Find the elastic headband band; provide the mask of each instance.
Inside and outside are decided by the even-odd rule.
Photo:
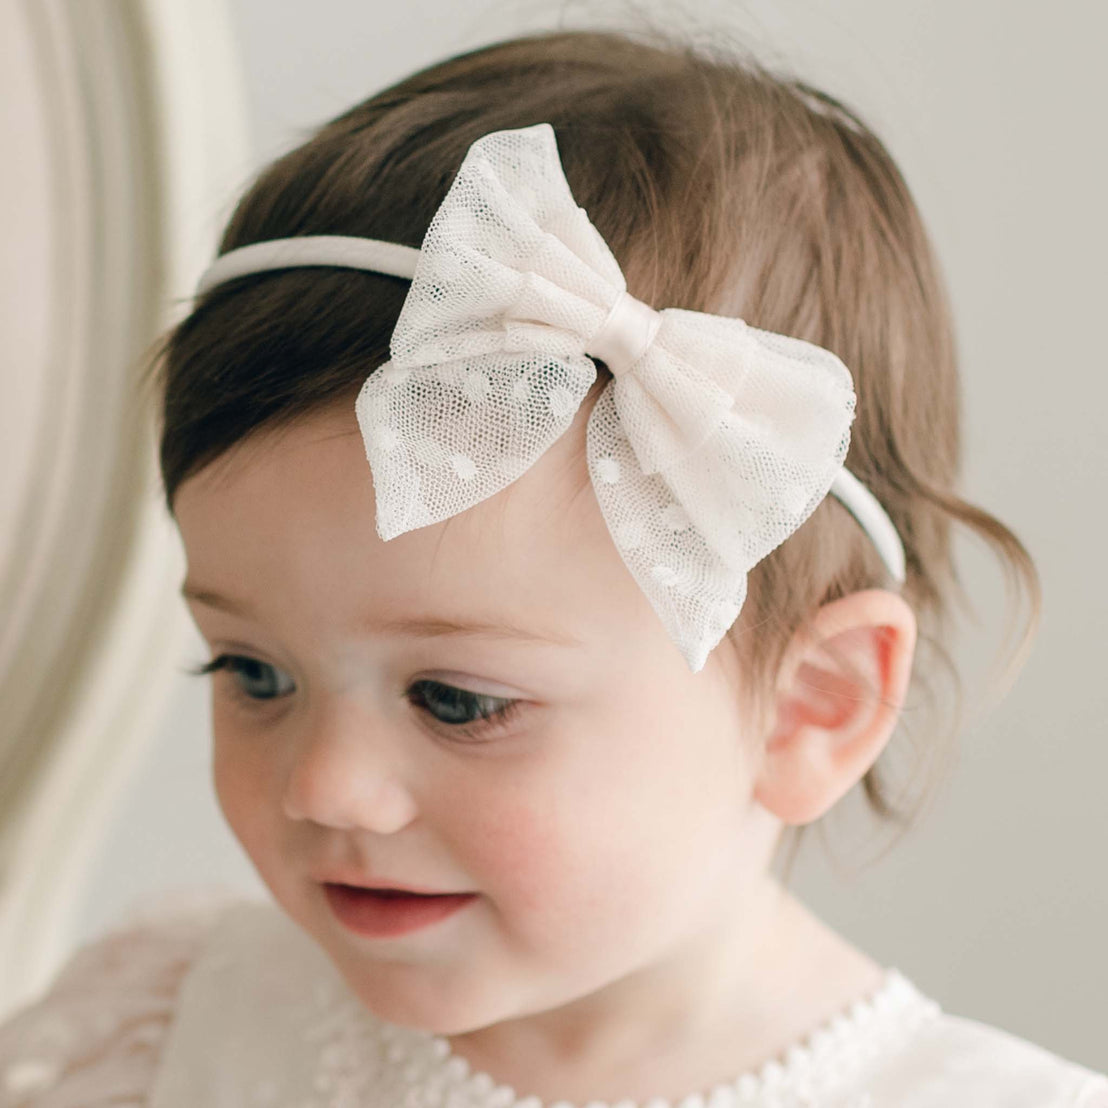
[[[381,240],[350,236],[321,235],[296,237],[253,243],[222,254],[204,273],[197,284],[196,297],[201,296],[217,285],[242,276],[272,270],[310,266],[321,266],[358,269],[408,279],[412,279],[421,251],[417,248]],[[895,527],[878,500],[853,474],[843,466],[836,475],[829,491],[848,509],[871,540],[892,577],[901,585],[905,579],[905,556],[903,546]]]

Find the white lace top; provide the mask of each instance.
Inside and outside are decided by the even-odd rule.
[[[563,1101],[548,1104],[471,1069],[443,1037],[386,1024],[369,1013],[353,995],[320,947],[274,905],[220,894],[185,900],[139,915],[74,955],[43,997],[13,1014],[0,1028],[0,1108],[512,1108],[576,1108]],[[997,1028],[945,1013],[893,967],[879,990],[757,1070],[710,1089],[695,1090],[675,1104],[658,1098],[639,1105],[623,1100],[611,1108],[1108,1108],[1108,1079]],[[593,1101],[584,1108],[610,1108]]]

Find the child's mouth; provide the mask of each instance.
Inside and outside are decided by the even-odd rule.
[[[346,928],[360,935],[375,938],[394,937],[428,927],[454,914],[477,898],[475,893],[429,895],[415,894],[394,890],[372,890],[345,885],[328,883],[322,886],[333,913]]]

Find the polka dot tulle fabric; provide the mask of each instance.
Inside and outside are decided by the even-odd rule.
[[[587,467],[607,526],[628,568],[694,673],[734,621],[745,599],[747,571],[799,527],[828,492],[845,459],[855,400],[850,373],[836,356],[816,345],[747,326],[742,320],[677,309],[656,312],[627,296],[625,280],[603,238],[574,201],[561,169],[553,128],[547,124],[486,135],[473,144],[424,238],[413,281],[392,338],[390,361],[369,376],[355,404],[377,499],[377,529],[383,540],[446,519],[491,496],[519,477],[569,428],[597,372],[590,353],[606,353],[613,376],[586,422]]]

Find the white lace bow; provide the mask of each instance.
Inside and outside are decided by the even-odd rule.
[[[742,609],[748,570],[798,528],[826,495],[846,456],[855,401],[850,372],[833,353],[805,341],[757,329],[736,318],[671,308],[657,311],[628,295],[623,274],[606,243],[570,194],[549,123],[487,134],[472,144],[422,243],[411,286],[390,341],[391,360],[368,377],[355,405],[375,488],[378,533],[383,540],[448,518],[493,495],[521,475],[567,430],[597,373],[590,355],[605,361],[613,375],[587,420],[587,466],[600,508],[624,562],[694,673]]]

